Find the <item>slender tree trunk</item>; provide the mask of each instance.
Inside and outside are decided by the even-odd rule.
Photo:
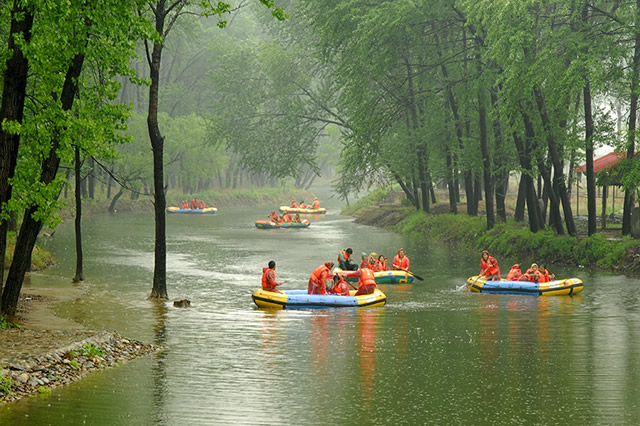
[[[517,196],[516,206],[514,216],[515,221],[520,222],[524,222],[524,217],[526,198],[526,190],[525,181],[522,173],[520,178]]]
[[[587,78],[583,91],[584,95],[585,132],[586,173],[587,179],[588,222],[588,235],[590,236],[596,233],[597,224],[596,223],[596,191],[594,167],[594,150],[593,141],[594,129],[591,104],[590,82]]]
[[[627,158],[631,159],[635,157],[635,137],[637,122],[638,94],[638,89],[640,73],[640,0],[636,0],[634,35],[634,52],[633,56],[630,97],[630,103],[628,129]],[[625,188],[623,211],[622,234],[628,236],[631,232],[631,212],[633,205],[633,194],[637,188]]]
[[[571,236],[576,236],[576,230],[570,202],[564,180],[564,175],[562,169],[562,159],[560,157],[548,114],[544,105],[544,100],[542,92],[538,88],[534,88],[534,93],[536,101],[541,117],[544,129],[546,134],[549,151],[554,167],[554,183],[557,187],[558,194],[562,204],[567,231]]]
[[[31,255],[38,234],[42,226],[33,216],[39,206],[32,206],[26,213],[17,240],[13,259],[2,296],[1,312],[6,315],[8,321],[14,321],[20,293],[26,271],[30,266]],[[83,53],[78,53],[74,57],[66,75],[60,98],[63,110],[68,112],[71,108],[77,88],[77,81],[82,69],[84,58]],[[55,136],[48,156],[43,163],[40,178],[40,182],[44,185],[49,185],[56,176],[60,161],[57,151],[60,145],[59,129]]]
[[[72,281],[76,283],[83,281],[83,263],[82,240],[81,224],[82,212],[82,200],[80,188],[81,178],[81,172],[82,164],[80,160],[80,149],[76,144],[75,153],[75,201],[76,206],[75,229],[76,257],[76,268],[75,275]]]
[[[506,162],[503,155],[501,155],[503,141],[497,93],[493,90],[490,90],[491,105],[495,116],[493,120],[493,128],[495,143],[495,149],[496,153],[494,157],[496,170],[495,177],[495,189],[496,207],[497,219],[502,222],[506,222],[506,207],[505,205],[506,191],[508,181],[509,173],[506,167]]]
[[[163,48],[163,40],[153,44],[149,65],[151,84],[149,90],[149,101],[147,123],[153,155],[154,179],[153,177],[154,192],[155,237],[153,286],[149,299],[168,300],[166,280],[166,218],[165,214],[166,200],[164,189],[164,164],[163,160],[164,146],[164,138],[160,132],[158,122],[158,111],[161,57]],[[164,29],[166,13],[164,0],[160,0],[156,3],[154,12],[155,16],[155,29],[160,36],[164,36]]]
[[[4,211],[7,202],[11,199],[12,188],[8,181],[14,176],[20,139],[20,134],[11,133],[4,127],[3,123],[8,122],[22,123],[26,93],[26,89],[29,66],[28,60],[24,55],[21,46],[15,44],[15,38],[22,38],[28,47],[30,42],[33,22],[33,15],[22,2],[15,1],[11,11],[11,21],[8,38],[7,50],[11,55],[6,62],[3,78],[3,88],[0,109],[0,125],[2,129],[0,133],[0,212]],[[8,225],[6,220],[0,219],[0,293],[2,290],[5,270],[4,261],[6,252]]]
[[[487,223],[487,229],[491,229],[495,226],[494,199],[494,193],[491,161],[489,149],[486,112],[484,87],[480,87],[478,93],[478,107],[479,119],[480,141],[483,165],[483,171],[485,195],[485,204]],[[477,57],[478,68],[481,72],[480,61]]]

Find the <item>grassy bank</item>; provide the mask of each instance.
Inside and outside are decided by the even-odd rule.
[[[43,249],[36,244],[32,253],[32,261],[31,270],[35,271],[42,270],[55,263],[51,253]],[[16,242],[16,232],[9,232],[7,239],[7,247],[4,260],[5,270],[8,270],[12,260]]]
[[[474,217],[463,214],[427,214],[401,202],[384,203],[391,197],[382,190],[377,190],[342,212],[354,216],[357,222],[370,225],[384,227],[412,237],[426,238],[449,245],[466,247],[475,250],[486,249],[499,256],[518,260],[524,263],[532,262],[579,265],[589,267],[630,271],[640,271],[640,241],[628,237],[611,239],[602,234],[575,237],[555,235],[552,230],[546,230],[535,233],[530,232],[526,223],[517,222],[512,219],[497,225],[492,230],[486,230],[486,217]],[[436,212],[448,211],[448,204],[445,209],[437,205],[432,209]]]

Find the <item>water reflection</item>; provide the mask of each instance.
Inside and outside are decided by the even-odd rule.
[[[166,403],[165,399],[167,392],[167,357],[169,349],[167,343],[167,320],[169,310],[166,303],[162,301],[151,301],[154,318],[154,344],[164,348],[155,354],[155,362],[152,369],[153,379],[153,399],[155,424],[162,424],[163,422]]]

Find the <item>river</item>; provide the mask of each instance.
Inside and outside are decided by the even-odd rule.
[[[0,424],[116,424],[121,425],[254,424],[640,424],[640,279],[613,274],[549,265],[558,276],[580,276],[586,283],[581,295],[554,297],[474,294],[458,288],[478,271],[479,253],[454,249],[358,224],[339,214],[340,203],[329,199],[327,216],[312,218],[311,228],[296,230],[258,230],[253,223],[271,212],[267,207],[221,209],[216,216],[167,216],[168,290],[171,299],[189,298],[193,305],[187,309],[149,302],[153,268],[153,214],[136,214],[90,217],[83,222],[86,297],[59,307],[59,313],[91,327],[113,329],[128,337],[164,345],[165,351],[95,374],[71,385],[0,407]],[[348,246],[356,253],[375,251],[391,257],[404,246],[414,271],[426,279],[410,284],[380,286],[388,298],[386,307],[272,311],[256,309],[249,296],[259,285],[262,268],[273,258],[284,289],[306,288],[309,272]],[[47,245],[59,262],[55,267],[32,276],[30,286],[71,286],[75,257],[72,222],[60,226]],[[504,274],[511,264],[498,256]]]

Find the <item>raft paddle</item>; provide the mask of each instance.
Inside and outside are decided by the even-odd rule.
[[[410,271],[405,271],[415,277],[417,279],[421,281],[424,281],[424,279],[420,276]]]

